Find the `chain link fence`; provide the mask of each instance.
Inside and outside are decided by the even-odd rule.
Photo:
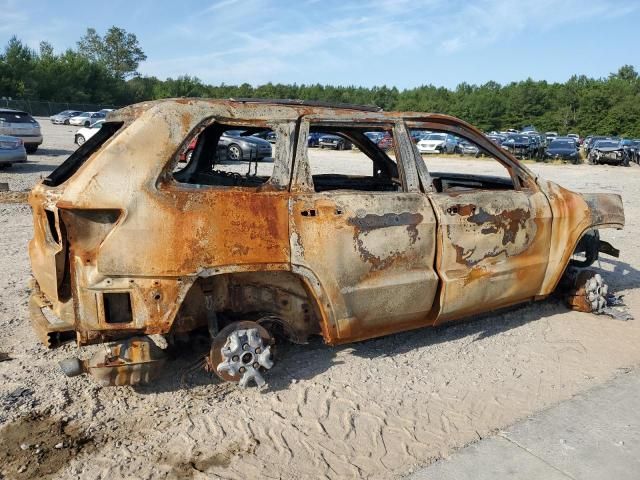
[[[26,100],[8,99],[2,98],[0,101],[0,108],[8,108],[27,112],[33,116],[43,116],[47,117],[58,113],[65,110],[92,111],[98,111],[105,108],[116,109],[121,107],[112,105],[79,103],[51,102],[36,100]]]

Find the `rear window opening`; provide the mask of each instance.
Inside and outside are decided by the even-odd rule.
[[[277,152],[278,134],[269,127],[250,125],[227,125],[219,123],[213,123],[189,139],[179,151],[173,176],[176,181],[181,183],[212,186],[225,186],[256,187],[268,182],[273,173]]]
[[[61,165],[51,172],[43,181],[44,185],[53,187],[58,186],[70,178],[93,154],[122,127],[123,122],[105,122],[97,133],[90,138],[64,161]]]

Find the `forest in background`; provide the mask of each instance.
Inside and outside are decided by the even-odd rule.
[[[528,79],[503,85],[492,81],[479,85],[461,82],[454,90],[427,84],[415,88],[400,90],[394,87],[380,86],[373,87],[290,84],[240,85],[209,85],[189,74],[164,80],[138,74],[139,63],[147,59],[134,34],[113,26],[103,36],[90,27],[75,47],[57,54],[49,42],[42,41],[38,50],[31,49],[15,36],[10,39],[0,54],[0,98],[122,106],[147,100],[175,97],[240,98],[248,97],[296,99],[376,105],[386,110],[434,112],[453,115],[471,123],[485,131],[500,130],[534,124],[540,131],[576,132],[582,135],[595,134],[640,137],[640,79],[633,65],[624,65],[604,79],[575,75],[562,84]]]

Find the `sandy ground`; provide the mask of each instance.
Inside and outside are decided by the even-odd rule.
[[[243,390],[217,381],[199,368],[202,351],[195,347],[170,364],[159,382],[145,387],[99,388],[89,377],[64,378],[56,361],[75,355],[87,356],[91,348],[79,351],[72,344],[50,352],[38,343],[30,328],[27,309],[29,268],[26,246],[32,231],[29,207],[23,204],[0,204],[0,350],[11,358],[0,363],[0,478],[194,478],[392,478],[397,478],[533,413],[601,383],[640,364],[640,320],[627,322],[570,311],[556,298],[447,327],[414,331],[336,348],[326,346],[318,339],[305,346],[282,346],[275,367],[268,373],[269,388]],[[628,224],[624,231],[603,230],[603,237],[621,249],[621,260],[602,260],[603,275],[614,290],[624,294],[633,314],[640,319],[640,247],[639,202],[640,167],[530,165],[533,171],[578,191],[616,192],[623,194]],[[27,164],[0,171],[0,182],[8,182],[13,190],[28,188],[72,152],[74,128],[43,123],[46,144]],[[358,163],[358,152],[329,153],[313,152],[313,158],[327,169],[341,162]],[[486,171],[492,164],[482,160],[455,160],[455,167],[469,171]],[[430,167],[443,170],[452,164],[453,159],[429,159]]]

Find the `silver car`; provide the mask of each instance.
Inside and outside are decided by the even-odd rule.
[[[0,135],[0,166],[10,166],[14,163],[23,163],[27,161],[27,153],[25,149],[23,141],[19,138],[10,136]]]
[[[81,114],[81,111],[73,110],[66,110],[50,117],[51,122],[54,124],[60,124],[69,125],[69,120],[73,117]]]
[[[42,144],[43,140],[39,124],[31,115],[25,112],[9,109],[0,109],[0,135],[7,135],[19,138],[23,141],[27,154],[32,154],[36,152],[40,144]]]
[[[266,158],[271,157],[272,153],[271,145],[268,141],[261,138],[245,134],[244,130],[228,130],[223,133],[218,142],[218,153],[221,158],[232,161],[253,160],[260,160]]]

